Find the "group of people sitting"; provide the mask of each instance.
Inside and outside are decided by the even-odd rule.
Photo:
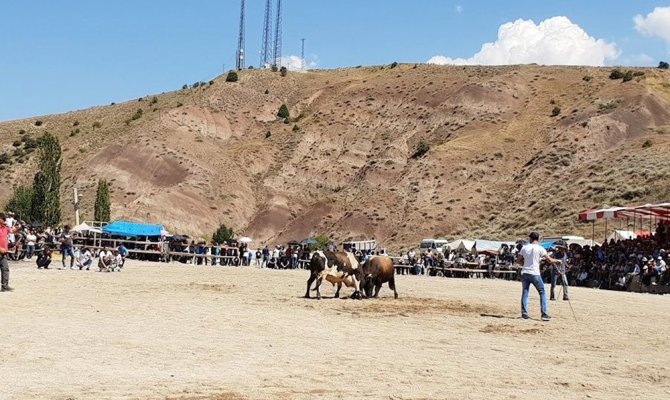
[[[664,249],[670,244],[661,242],[662,238],[655,236],[646,236],[627,240],[605,242],[602,246],[571,246],[568,251],[569,267],[566,274],[570,282],[577,286],[585,286],[616,290],[627,290],[633,278],[638,276],[644,286],[662,285],[670,286],[670,271],[667,266],[670,261],[670,253]]]

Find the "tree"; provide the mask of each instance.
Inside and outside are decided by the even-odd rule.
[[[660,61],[658,67],[660,69],[668,69],[670,68],[670,64],[669,63],[664,61]]]
[[[324,234],[320,234],[316,236],[315,235],[314,239],[316,243],[312,244],[309,246],[311,250],[325,250],[330,242],[331,242],[329,237]]]
[[[233,238],[234,234],[233,229],[227,227],[223,224],[220,225],[220,226],[215,232],[212,237],[213,242],[221,244]]]
[[[289,110],[286,104],[282,104],[278,111],[277,116],[280,118],[289,118],[290,116]]]
[[[225,82],[237,82],[239,78],[237,72],[235,71],[231,71],[227,74]]]
[[[111,219],[111,205],[110,196],[109,185],[107,181],[103,179],[98,181],[96,196],[96,200],[94,206],[94,217],[95,221],[102,222],[109,222]]]
[[[17,187],[5,206],[5,210],[14,212],[19,218],[29,222],[32,221],[31,208],[33,193],[33,189],[26,186]]]
[[[60,200],[59,196],[61,180],[60,175],[62,160],[62,151],[58,139],[50,133],[46,133],[40,140],[38,151],[38,171],[35,175],[33,183],[33,195],[31,203],[31,210],[30,214],[35,221],[43,223],[48,226],[57,226],[61,219]]]

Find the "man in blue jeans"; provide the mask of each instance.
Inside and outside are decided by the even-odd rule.
[[[531,284],[535,287],[540,296],[541,304],[541,313],[543,321],[549,321],[550,317],[547,311],[547,302],[544,285],[541,277],[540,268],[540,262],[542,258],[546,259],[549,263],[556,264],[562,261],[555,259],[548,255],[547,251],[538,244],[539,240],[539,233],[535,232],[531,232],[529,236],[531,242],[520,249],[518,262],[523,263],[522,274],[522,286],[521,309],[522,319],[529,319],[528,306],[529,289]]]

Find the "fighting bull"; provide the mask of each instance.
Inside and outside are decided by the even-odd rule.
[[[310,261],[310,275],[307,284],[307,290],[304,298],[310,298],[310,291],[312,283],[316,281],[315,290],[317,293],[317,299],[321,299],[320,290],[320,285],[324,279],[337,287],[335,298],[339,298],[340,291],[343,284],[354,288],[354,292],[351,297],[357,299],[363,298],[360,288],[361,270],[358,262],[352,253],[341,251],[336,252],[326,251],[316,251]]]
[[[392,258],[385,256],[375,256],[368,259],[361,268],[361,279],[360,286],[362,290],[364,290],[366,297],[377,297],[381,288],[384,283],[388,283],[389,288],[394,291],[394,297],[398,299],[398,294],[396,290],[394,278],[395,276],[395,270]]]

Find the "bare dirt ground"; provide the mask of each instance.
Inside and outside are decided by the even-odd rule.
[[[360,399],[516,399],[523,398],[666,399],[670,397],[670,301],[668,297],[574,288],[572,294],[577,323],[566,301],[549,304],[554,319],[548,323],[518,320],[519,284],[515,282],[398,276],[399,300],[393,300],[391,292],[385,287],[379,300],[303,300],[307,272],[130,263],[121,274],[55,270],[39,271],[26,262],[11,266],[11,282],[17,291],[0,295],[0,398],[7,399]],[[539,318],[539,301],[535,293],[531,298],[532,316]],[[323,291],[327,297],[335,292],[327,286]]]

